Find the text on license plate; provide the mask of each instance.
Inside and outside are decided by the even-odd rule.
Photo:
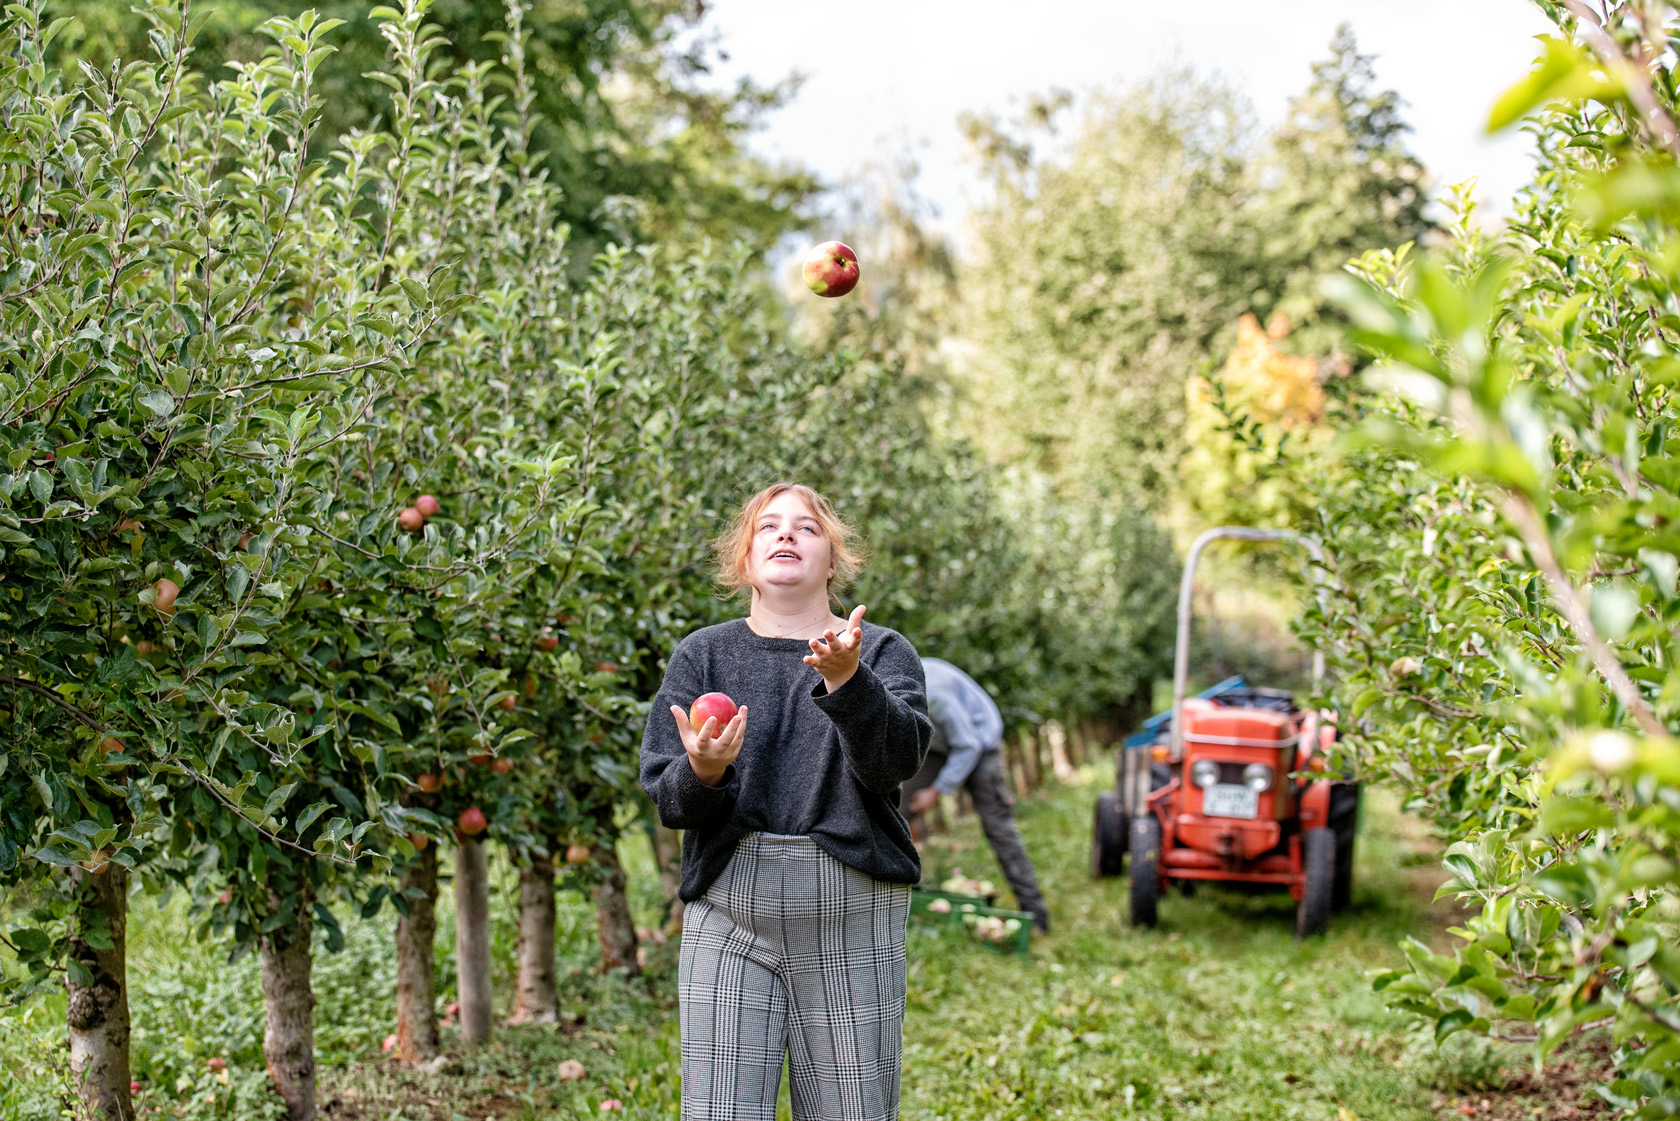
[[[1208,816],[1215,816],[1239,818],[1253,818],[1257,816],[1258,806],[1258,793],[1245,785],[1222,783],[1203,788],[1203,813]]]

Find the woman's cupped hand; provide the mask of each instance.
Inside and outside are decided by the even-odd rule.
[[[743,705],[732,719],[720,730],[715,717],[708,717],[699,730],[694,729],[687,714],[681,707],[672,705],[671,709],[692,770],[707,785],[717,785],[740,751],[744,734],[744,726],[748,713],[747,707]]]
[[[861,625],[866,609],[863,604],[855,608],[840,634],[831,629],[826,631],[821,639],[808,640],[812,653],[804,657],[803,661],[817,670],[822,677],[829,693],[837,692],[854,674],[859,664],[862,641]]]

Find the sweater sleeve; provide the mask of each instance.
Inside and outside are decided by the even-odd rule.
[[[718,786],[708,786],[694,773],[669,709],[674,705],[686,708],[704,691],[700,675],[685,644],[680,644],[670,658],[662,684],[651,704],[640,755],[640,783],[655,804],[662,824],[671,829],[691,829],[730,813],[739,790],[738,771],[731,763]]]
[[[927,711],[924,670],[911,643],[895,632],[888,632],[872,660],[860,664],[851,678],[837,692],[828,693],[820,680],[813,689],[813,700],[835,725],[851,771],[866,788],[887,797],[919,770],[928,750],[932,726]]]

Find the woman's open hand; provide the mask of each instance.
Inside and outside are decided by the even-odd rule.
[[[688,714],[679,706],[672,706],[671,711],[674,718],[692,770],[705,784],[715,786],[738,755],[742,744],[747,709],[744,705],[720,732],[715,717],[709,717],[697,732],[692,726]]]
[[[808,640],[812,653],[803,658],[804,663],[816,669],[823,678],[829,693],[837,692],[852,676],[858,667],[862,641],[861,623],[867,607],[859,605],[854,610],[842,633],[837,636],[833,629],[825,631],[823,638]]]

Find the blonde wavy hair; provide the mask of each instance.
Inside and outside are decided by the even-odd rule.
[[[837,515],[828,501],[811,487],[791,482],[778,482],[770,485],[753,495],[737,510],[725,532],[715,543],[717,562],[717,585],[725,595],[735,595],[750,587],[748,573],[755,525],[761,513],[774,499],[791,491],[801,499],[812,513],[830,547],[834,571],[827,583],[831,599],[851,583],[861,570],[866,558],[853,529]]]

